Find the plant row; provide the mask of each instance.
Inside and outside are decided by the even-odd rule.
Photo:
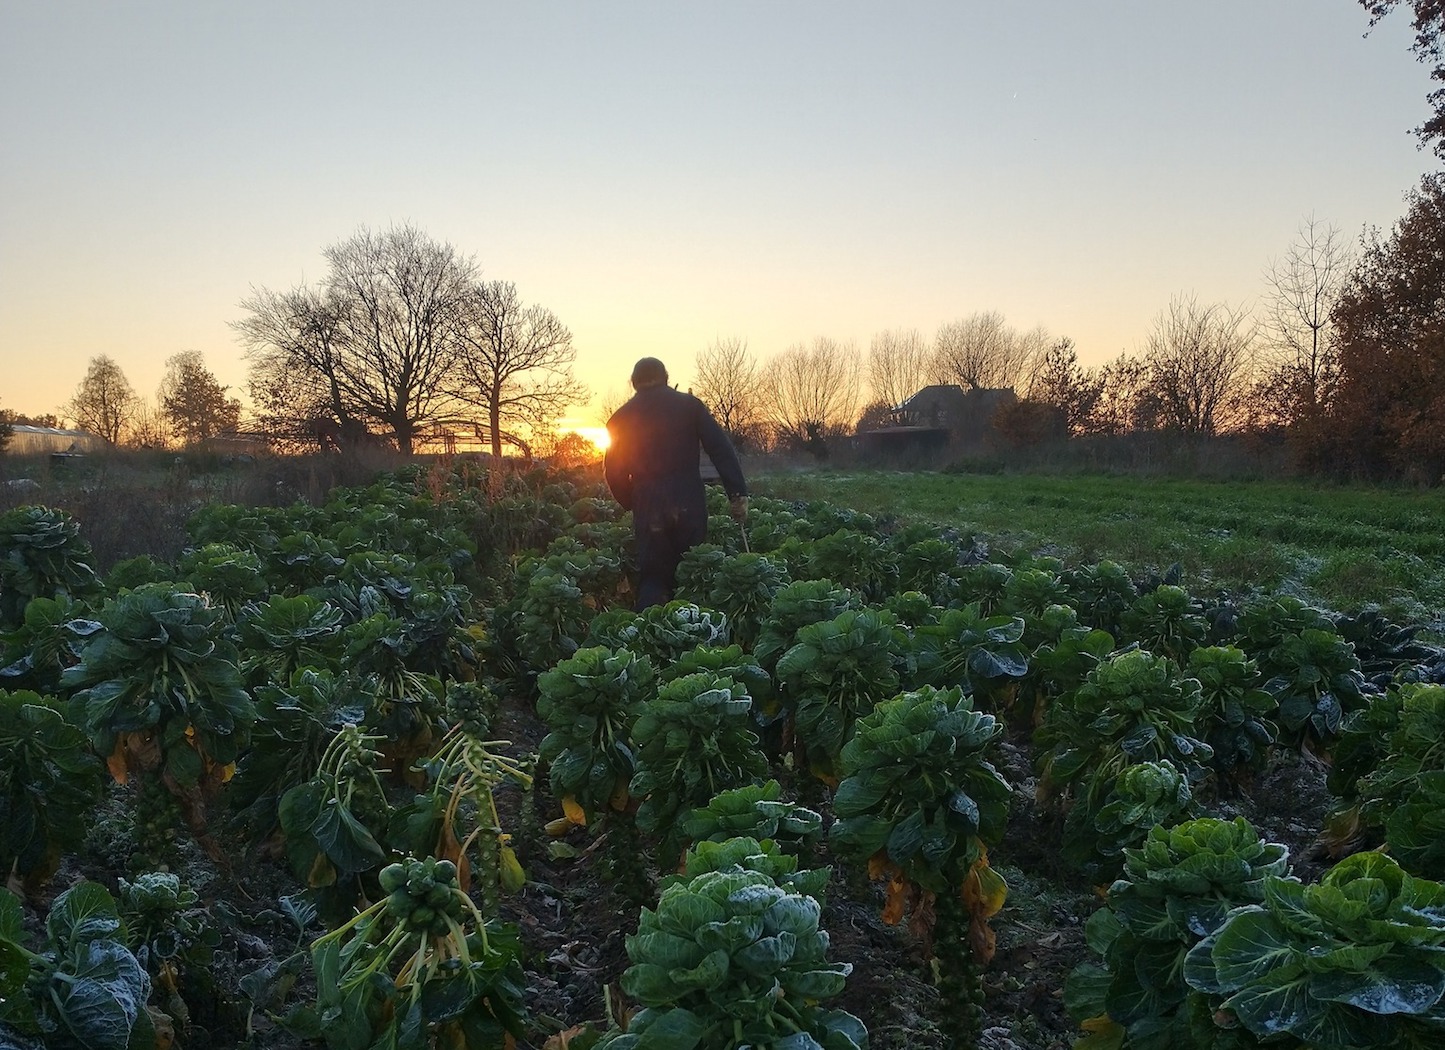
[[[287,900],[299,950],[243,988],[249,1010],[277,1011],[299,967],[313,967],[317,997],[284,1011],[286,1025],[333,1047],[496,1045],[526,1032],[523,945],[499,919],[501,897],[526,881],[494,797],[507,784],[534,805],[534,763],[560,812],[552,832],[599,836],[598,861],[644,905],[622,988],[643,1011],[587,1033],[611,1046],[863,1046],[867,1032],[848,1014],[799,1008],[839,992],[848,966],[828,962],[819,918],[829,857],[880,884],[884,919],[908,922],[944,984],[939,1026],[960,1041],[978,1032],[994,917],[1007,892],[991,863],[1019,794],[997,770],[998,745],[1008,737],[1036,755],[1038,800],[1062,820],[1061,856],[1081,877],[1110,888],[1106,916],[1154,839],[1208,824],[1211,801],[1242,790],[1281,748],[1304,751],[1332,765],[1330,847],[1349,858],[1314,887],[1288,878],[1270,846],[1236,828],[1237,851],[1271,856],[1249,893],[1394,895],[1413,916],[1412,952],[1445,922],[1431,896],[1445,872],[1444,658],[1411,630],[1369,613],[1338,617],[1279,596],[1200,599],[1164,578],[1136,580],[1112,563],[1072,568],[1047,557],[996,562],[976,539],[818,506],[756,500],[746,540],[721,512],[679,570],[679,601],[634,614],[631,524],[593,487],[556,477],[413,476],[337,493],[324,508],[203,508],[191,522],[192,545],[173,566],[139,558],[97,578],[71,520],[38,507],[0,517],[0,758],[0,866],[34,890],[78,848],[108,773],[130,803],[136,877],[173,862],[178,839],[191,839],[224,867],[236,841],[260,843],[288,864],[304,890]],[[1209,921],[1178,915],[1166,990],[1131,1012],[1112,988],[1145,955],[1104,917],[1090,922],[1103,965],[1071,981],[1070,1004],[1101,1041],[1141,1041],[1189,1022],[1199,1038],[1298,1038],[1312,1045],[1375,1046],[1382,1015],[1397,1042],[1440,1023],[1445,974],[1428,950],[1391,955],[1354,926],[1335,932],[1342,976],[1255,1002],[1270,968],[1210,970],[1205,958],[1235,921],[1275,898],[1219,891]],[[157,1015],[186,1027],[185,982],[205,967],[179,948],[161,962],[101,888],[76,889],[105,922],[51,922],[45,945],[23,945],[18,902],[0,915],[0,958],[29,992],[5,998],[3,1021],[61,1045],[102,1013],[112,1046],[143,1045]],[[535,757],[491,737],[500,703],[530,702],[549,731]],[[80,972],[97,955],[134,961],[119,974]],[[1328,926],[1311,921],[1298,948],[1310,960]],[[211,930],[198,908],[180,906],[173,919]],[[105,1012],[71,1002],[81,981]],[[301,950],[312,917],[329,931]]]

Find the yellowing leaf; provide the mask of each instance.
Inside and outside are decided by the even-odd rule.
[[[569,1050],[574,1038],[593,1034],[590,1026],[578,1025],[549,1037],[543,1045],[543,1050]]]
[[[312,888],[334,885],[337,877],[337,871],[327,856],[323,853],[318,852],[308,874],[307,885]]]
[[[548,835],[554,838],[565,836],[576,826],[571,820],[566,817],[560,817],[550,821],[544,825],[544,829]]]
[[[564,814],[568,821],[576,826],[587,827],[587,818],[584,809],[572,796],[562,798],[562,806]]]
[[[469,891],[471,886],[470,877],[470,864],[463,844],[457,839],[452,821],[449,819],[444,821],[435,851],[436,858],[452,861],[457,866],[457,884],[463,892]]]
[[[221,783],[227,783],[232,779],[235,773],[236,766],[234,761],[221,767]]]
[[[107,757],[106,762],[107,767],[114,780],[121,785],[126,785],[128,778],[128,765],[124,741],[118,740],[114,751]]]
[[[501,886],[506,893],[515,893],[522,889],[526,880],[525,873],[513,849],[504,845],[499,851],[499,871]]]
[[[907,894],[907,883],[901,878],[896,877],[889,882],[887,889],[885,904],[881,917],[883,922],[888,925],[896,925],[902,920]]]
[[[967,936],[967,940],[975,960],[981,964],[986,964],[991,961],[995,953],[996,939],[994,931],[989,927],[986,919],[976,913],[971,917]]]
[[[839,778],[832,772],[830,766],[818,763],[811,763],[809,767],[811,773],[831,790],[836,790],[840,782]]]
[[[1097,1017],[1086,1019],[1081,1022],[1081,1027],[1089,1034],[1074,1044],[1076,1050],[1119,1050],[1123,1045],[1127,1033],[1125,1029],[1106,1014]]]
[[[962,900],[970,913],[986,920],[999,912],[1005,903],[1008,888],[1003,878],[990,867],[985,854],[971,867],[962,887]]]
[[[627,780],[619,779],[609,799],[609,804],[611,809],[618,812],[625,812],[631,800]]]
[[[885,850],[879,850],[868,859],[868,875],[870,880],[877,880],[886,877],[892,879],[896,877],[900,870],[896,864],[889,859]]]

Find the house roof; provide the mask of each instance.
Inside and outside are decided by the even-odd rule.
[[[950,410],[959,407],[967,395],[962,388],[953,384],[936,384],[922,388],[897,407],[897,411],[914,412],[938,409]]]
[[[76,429],[66,429],[42,427],[28,425],[14,424],[11,431],[16,434],[27,434],[77,438],[81,437],[88,438],[95,438],[95,435],[87,431]]]

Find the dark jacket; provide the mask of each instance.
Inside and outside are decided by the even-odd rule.
[[[699,470],[700,449],[707,452],[729,497],[746,495],[747,489],[737,454],[727,436],[706,407],[697,397],[662,385],[642,388],[613,415],[606,424],[611,438],[605,461],[606,482],[619,504],[643,517],[659,511],[691,509],[705,507],[705,493]]]

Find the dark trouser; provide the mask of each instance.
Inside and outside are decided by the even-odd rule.
[[[677,567],[687,550],[706,540],[707,518],[705,508],[697,505],[673,504],[649,507],[634,517],[640,579],[636,607],[638,611],[670,601],[675,587]]]

